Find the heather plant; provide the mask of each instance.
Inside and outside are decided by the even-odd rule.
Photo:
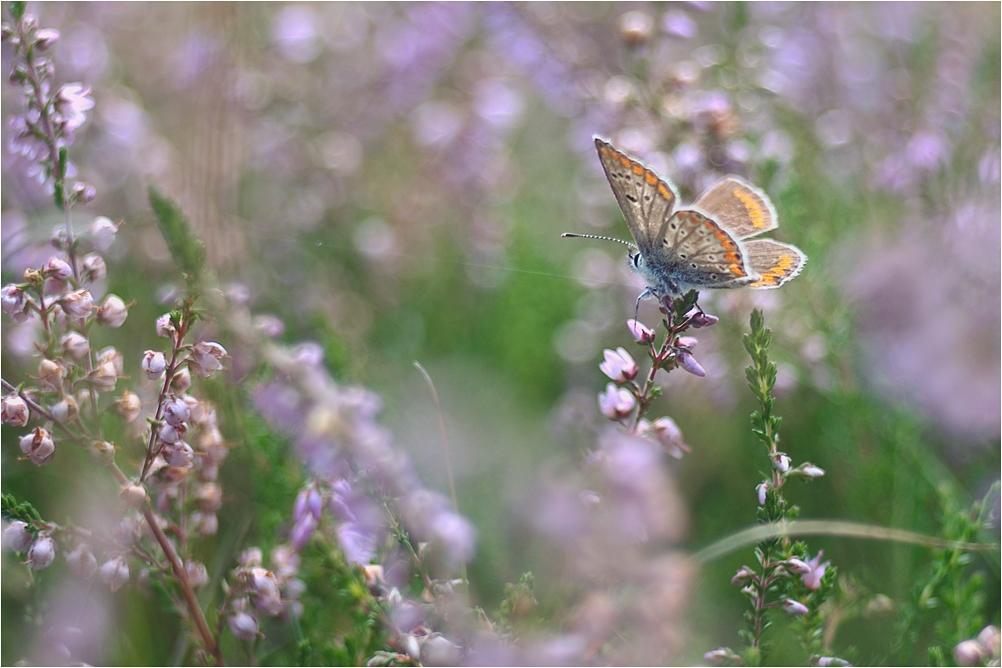
[[[4,661],[319,665],[628,664],[998,664],[997,513],[997,416],[984,326],[996,316],[995,227],[999,183],[997,48],[985,8],[895,5],[735,5],[468,4],[42,5],[50,30],[15,2],[4,30],[4,61],[17,95],[5,95],[3,295],[4,579]],[[600,249],[559,245],[570,219],[601,235],[620,224],[591,143],[597,133],[674,179],[686,201],[729,172],[746,176],[776,200],[784,239],[801,245],[813,259],[797,282],[767,294],[736,290],[635,304],[637,285]]]

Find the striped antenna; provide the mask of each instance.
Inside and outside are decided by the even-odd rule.
[[[636,244],[615,238],[604,236],[585,234],[567,233],[563,233],[561,238],[576,238],[593,239],[611,241],[620,243],[632,248],[638,248]]]

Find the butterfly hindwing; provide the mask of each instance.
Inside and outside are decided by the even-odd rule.
[[[758,277],[749,287],[766,289],[778,287],[795,277],[802,269],[807,259],[806,255],[794,246],[769,239],[757,239],[743,242],[744,253],[749,266]]]
[[[597,137],[595,143],[603,167],[630,230],[640,250],[645,256],[654,248],[660,245],[669,219],[673,213],[677,197],[671,185],[660,177],[648,167],[624,154],[607,142]]]
[[[738,239],[744,239],[776,228],[778,224],[776,211],[768,197],[764,192],[740,178],[732,175],[724,178],[701,196],[694,206],[714,219]]]

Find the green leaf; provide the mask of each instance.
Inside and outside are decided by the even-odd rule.
[[[12,16],[15,21],[20,21],[26,12],[27,2],[22,1],[10,2],[10,11]]]
[[[157,217],[160,230],[167,244],[174,261],[185,276],[190,291],[194,291],[200,280],[205,265],[205,246],[196,236],[189,222],[178,205],[151,185],[149,189],[150,203]]]

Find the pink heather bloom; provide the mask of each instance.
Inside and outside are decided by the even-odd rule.
[[[620,347],[614,351],[607,348],[604,352],[605,361],[599,365],[600,370],[611,379],[618,383],[624,383],[636,377],[638,371],[637,366],[632,357],[624,348]]]
[[[0,415],[4,424],[8,424],[15,427],[22,427],[26,425],[30,418],[30,411],[26,403],[19,395],[14,393],[3,396],[0,400]]]
[[[39,535],[28,550],[28,565],[34,570],[41,570],[50,566],[55,558],[56,550],[56,546],[55,542],[50,536],[44,535]]]
[[[674,458],[679,459],[682,457],[684,452],[691,452],[691,448],[682,440],[682,434],[676,423],[669,417],[663,416],[648,425],[649,433],[653,434],[660,445]]]
[[[110,587],[113,592],[116,591],[128,581],[130,576],[130,569],[124,557],[119,556],[109,560],[102,564],[99,570],[99,577],[102,582]]]
[[[88,579],[96,573],[98,566],[96,558],[91,549],[86,543],[80,543],[76,548],[66,555],[66,561],[69,568],[74,574],[83,579]]]
[[[825,471],[819,467],[809,463],[805,463],[798,468],[801,474],[809,478],[817,478],[825,475]]]
[[[694,337],[688,336],[682,336],[677,338],[677,344],[678,346],[687,348],[691,350],[697,346],[699,340]]]
[[[635,399],[632,393],[623,388],[617,388],[615,384],[609,383],[606,388],[605,392],[598,395],[598,401],[601,413],[612,420],[618,421],[623,419],[630,415],[635,405]]]
[[[169,312],[168,314],[164,314],[157,319],[156,324],[156,331],[157,335],[167,338],[172,338],[176,333],[176,329],[172,321]]]
[[[114,328],[122,326],[127,318],[128,314],[128,310],[123,300],[116,295],[110,294],[106,298],[103,304],[97,308],[96,317],[97,321],[102,325]]]
[[[88,339],[78,332],[70,332],[62,337],[60,340],[61,347],[67,356],[74,360],[79,360],[86,356],[90,351],[90,347]]]
[[[691,323],[694,328],[701,328],[714,325],[720,319],[715,316],[699,312],[692,317]]]
[[[811,590],[816,590],[820,587],[822,579],[828,565],[830,565],[830,561],[820,562],[820,560],[823,555],[823,551],[819,551],[817,555],[806,564],[808,570],[801,575],[802,580],[807,588]]]
[[[167,361],[164,353],[158,351],[146,350],[141,362],[141,367],[143,371],[150,380],[156,380],[161,378],[167,366]]]
[[[705,371],[688,350],[684,349],[678,353],[677,358],[680,367],[692,374],[701,377],[705,377]]]
[[[190,561],[185,564],[185,569],[189,579],[193,587],[201,587],[207,585],[210,580],[206,567],[202,562],[194,561]]]
[[[46,263],[42,270],[43,274],[46,278],[52,278],[58,281],[64,281],[72,276],[72,269],[66,261],[56,257],[51,257]]]
[[[194,345],[190,357],[188,366],[202,377],[208,377],[214,374],[218,370],[223,368],[220,361],[226,354],[226,350],[219,344],[215,342],[199,342]]]
[[[731,583],[736,586],[746,586],[756,575],[752,570],[745,566],[742,566],[732,578]]]
[[[54,29],[38,29],[35,34],[35,46],[38,50],[43,51],[47,50],[57,43],[60,37],[59,31]]]
[[[22,289],[13,284],[9,284],[0,289],[0,308],[4,312],[11,316],[14,321],[18,323],[26,321],[32,315],[28,309],[29,303],[28,298]]]
[[[104,278],[107,274],[107,267],[105,262],[101,256],[95,253],[90,253],[82,258],[81,267],[81,277],[84,282],[93,282]]]
[[[968,639],[957,644],[954,648],[953,655],[958,665],[963,666],[975,666],[984,665],[987,657],[985,650],[981,643],[976,640]]]
[[[756,490],[758,499],[758,505],[764,505],[766,498],[767,492],[769,488],[769,484],[767,482],[763,482],[756,486]]]
[[[90,94],[91,90],[78,83],[70,83],[62,86],[57,92],[55,105],[58,112],[63,116],[67,128],[71,131],[80,127],[86,120],[86,112],[94,107],[94,101]]]
[[[627,321],[627,326],[637,343],[646,344],[652,343],[655,339],[655,331],[634,318]]]
[[[772,464],[773,468],[781,473],[785,473],[789,470],[791,462],[790,457],[782,453],[778,453],[772,456]]]
[[[255,639],[258,633],[258,622],[255,616],[247,612],[237,612],[229,617],[227,621],[231,631],[237,640],[248,641]]]
[[[61,306],[68,316],[75,318],[82,318],[88,316],[93,309],[93,300],[91,294],[88,290],[78,290],[67,294],[60,301]]]
[[[109,219],[102,216],[94,219],[88,228],[88,237],[92,246],[99,251],[106,251],[114,242],[118,226]]]
[[[4,527],[2,535],[2,543],[4,548],[13,552],[22,552],[28,549],[31,544],[34,537],[32,533],[28,530],[28,523],[19,520],[11,522]]]
[[[177,427],[183,425],[190,417],[190,410],[186,402],[181,399],[176,397],[172,397],[165,402],[164,409],[164,418],[168,424]]]
[[[786,613],[790,615],[806,614],[810,611],[807,607],[798,601],[791,599],[784,599],[781,606]]]

